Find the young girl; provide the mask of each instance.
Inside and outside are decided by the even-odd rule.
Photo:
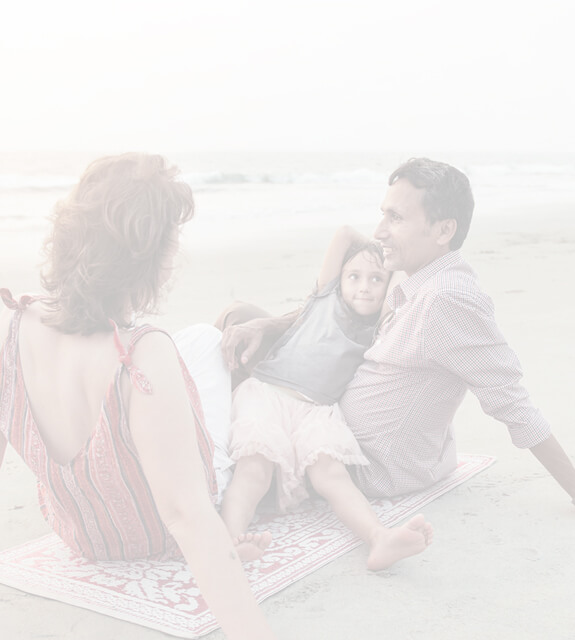
[[[354,484],[345,465],[368,464],[339,410],[337,402],[363,358],[364,351],[371,345],[375,328],[379,321],[390,275],[383,269],[383,258],[380,246],[369,242],[350,228],[344,228],[334,237],[323,263],[316,288],[296,322],[272,348],[265,359],[256,366],[251,376],[235,390],[232,409],[231,458],[237,461],[233,478],[222,502],[222,516],[244,560],[259,558],[271,541],[270,533],[254,535],[245,533],[259,503],[268,490],[275,474],[278,505],[281,511],[294,507],[307,497],[306,477],[317,493],[326,499],[339,518],[370,547],[367,565],[370,570],[381,570],[401,558],[423,551],[431,543],[432,529],[420,514],[399,528],[390,530],[383,526],[367,500]]]

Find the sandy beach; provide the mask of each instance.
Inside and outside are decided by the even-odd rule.
[[[426,507],[423,512],[435,527],[435,542],[424,554],[406,560],[377,575],[365,571],[365,550],[362,546],[267,600],[262,606],[281,639],[316,640],[447,640],[451,639],[564,640],[575,638],[575,609],[573,602],[575,507],[529,452],[513,448],[505,427],[483,414],[476,400],[469,394],[455,419],[459,451],[495,455],[498,463]],[[575,455],[573,404],[575,306],[566,286],[575,264],[574,200],[547,205],[525,203],[518,212],[492,201],[489,215],[477,215],[463,252],[478,273],[484,289],[493,297],[500,326],[522,361],[527,389],[553,426],[554,433],[573,459]],[[279,314],[290,310],[306,296],[315,278],[323,251],[335,227],[287,227],[234,242],[233,229],[222,229],[222,246],[206,245],[191,223],[187,229],[177,275],[162,315],[152,321],[172,331],[194,322],[211,322],[232,299],[249,300]],[[170,636],[61,603],[29,595],[0,585],[0,635],[7,640],[54,638],[65,640],[159,640]],[[37,508],[34,479],[13,452],[9,450],[0,473],[0,550],[49,532]],[[3,231],[0,256],[0,284],[18,292],[38,289],[37,254],[42,229],[31,233]],[[377,200],[371,227],[362,222],[361,230],[370,232],[377,222]],[[216,631],[206,638],[220,640],[224,635]]]

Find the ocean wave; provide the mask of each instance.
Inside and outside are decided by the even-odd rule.
[[[295,172],[275,172],[271,171],[253,172],[229,172],[221,171],[199,172],[183,172],[181,178],[192,186],[259,184],[368,184],[380,183],[385,180],[386,176],[384,172],[367,169],[353,169],[355,170],[326,173],[308,171],[299,173]],[[40,191],[57,190],[64,191],[68,190],[77,183],[77,178],[59,175],[48,175],[0,174],[0,191]]]
[[[183,173],[182,178],[191,185],[266,184],[369,184],[380,183],[387,177],[383,172],[364,168],[342,171],[327,173],[310,171],[300,172],[270,172],[266,171],[258,172],[223,172],[217,171],[201,173]]]
[[[227,185],[301,184],[320,185],[325,184],[362,185],[385,184],[390,170],[362,167],[347,170],[327,172],[306,170],[300,172],[275,170],[263,171],[230,171],[182,172],[182,179],[193,187]],[[463,167],[473,183],[499,184],[502,180],[513,179],[527,179],[548,177],[555,181],[564,179],[572,181],[575,176],[575,163],[534,163],[530,164],[508,163],[490,163],[488,164],[471,164]],[[45,191],[67,191],[77,182],[77,178],[56,173],[30,174],[0,173],[0,191],[8,192]]]

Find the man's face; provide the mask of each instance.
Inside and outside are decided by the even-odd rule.
[[[409,277],[431,262],[449,251],[448,244],[439,241],[441,234],[441,222],[429,223],[423,206],[424,190],[416,188],[407,179],[399,179],[389,187],[381,207],[383,217],[374,233],[375,239],[381,243],[385,259],[384,266],[388,271],[405,271]]]

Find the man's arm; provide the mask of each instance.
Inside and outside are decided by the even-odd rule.
[[[299,315],[300,308],[280,317],[272,317],[268,316],[254,319],[238,324],[231,324],[223,328],[222,343],[222,353],[227,366],[232,371],[242,368],[249,371],[262,358],[272,345],[295,321]]]
[[[553,435],[530,449],[534,455],[560,485],[570,496],[575,505],[575,468],[559,443]]]
[[[280,317],[271,317],[264,311],[252,305],[241,303],[234,303],[231,308],[225,311],[215,324],[222,332],[222,351],[224,360],[231,371],[243,369],[249,372],[266,353],[269,349],[297,319],[301,309],[296,310]],[[320,290],[333,280],[339,276],[345,255],[351,244],[368,242],[368,238],[350,226],[342,226],[334,234],[324,256],[317,281],[317,289]]]
[[[432,359],[464,380],[487,414],[506,424],[514,444],[520,448],[528,448],[568,494],[575,500],[575,469],[564,451],[552,434],[550,426],[532,402],[527,391],[521,384],[522,371],[516,355],[504,339],[494,319],[492,303],[488,297],[481,294],[468,299],[456,298],[449,295],[440,295],[433,303],[429,316],[430,329],[428,344],[429,354]]]

